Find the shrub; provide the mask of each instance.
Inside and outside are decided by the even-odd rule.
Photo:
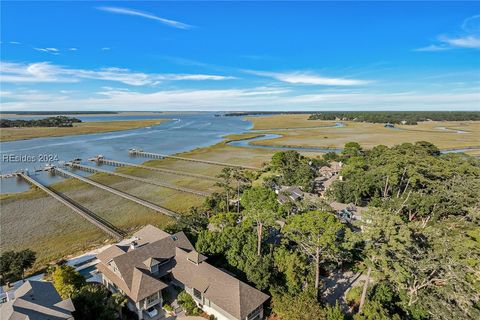
[[[361,286],[357,286],[352,288],[348,291],[346,295],[346,299],[349,304],[357,304],[360,302],[361,292],[362,294],[363,285]]]
[[[168,312],[173,312],[173,307],[169,304],[164,304],[163,307],[164,310]]]
[[[177,297],[179,305],[183,308],[187,315],[199,315],[201,312],[196,303],[193,299],[186,291],[182,291]]]

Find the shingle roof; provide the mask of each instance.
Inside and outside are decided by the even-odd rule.
[[[160,262],[171,259],[169,263],[162,265],[161,268],[166,268],[171,271],[174,278],[191,288],[195,288],[203,293],[206,298],[233,316],[240,319],[244,318],[267,300],[269,296],[228,274],[205,262],[206,257],[196,251],[183,232],[179,232],[152,242],[142,242],[141,237],[137,243],[145,243],[132,250],[111,258],[112,254],[99,254],[98,258],[102,262],[97,265],[98,270],[113,282],[133,300],[138,301],[166,287],[166,284],[150,275],[147,265],[156,260]],[[114,273],[107,265],[109,261],[113,262],[121,275]],[[145,240],[145,233],[143,229],[136,234],[144,234]],[[155,239],[147,235],[148,240]]]
[[[133,234],[134,237],[138,238],[138,242],[137,240],[138,245],[145,245],[143,244],[154,242],[170,236],[170,234],[162,230],[151,225],[148,225]]]
[[[138,239],[136,248],[126,252],[122,250],[117,246],[113,246],[96,256],[102,262],[97,265],[97,269],[103,273],[133,300],[138,301],[168,286],[165,283],[149,275],[149,268],[148,264],[155,260],[161,262],[174,257],[176,247],[180,247],[187,250],[193,250],[193,247],[184,233],[180,232],[173,235],[170,235],[156,228],[148,225],[146,230],[143,229],[136,233]],[[112,262],[118,270],[119,274],[114,273],[107,265]],[[164,234],[169,235],[164,238]],[[149,242],[156,239],[156,241]]]
[[[189,253],[181,249],[177,249],[175,259],[176,263],[172,271],[173,277],[187,286],[198,290],[203,293],[205,297],[224,310],[233,316],[239,319],[243,319],[251,312],[268,300],[269,296],[232,276],[211,265],[206,262],[203,262],[197,265],[187,260]]]
[[[71,312],[75,310],[70,299],[64,300],[59,296],[52,283],[48,282],[34,281],[27,281],[16,290],[14,300],[5,303],[0,305],[0,318],[7,320],[18,320],[22,319],[35,320],[50,320],[73,319]]]

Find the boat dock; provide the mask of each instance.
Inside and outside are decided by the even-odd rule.
[[[42,190],[46,193],[72,210],[88,221],[95,225],[106,233],[118,240],[125,238],[123,232],[106,221],[86,208],[76,203],[72,200],[65,196],[50,189],[28,175],[26,173],[21,172],[15,174],[22,178],[30,184],[35,186]]]
[[[149,208],[158,212],[178,219],[180,216],[179,214],[173,211],[157,205],[150,202],[129,194],[110,187],[87,178],[59,168],[53,168],[54,173],[70,178],[74,178],[114,194],[131,201]]]
[[[77,163],[66,162],[65,164],[66,166],[82,170],[89,172],[99,172],[137,181],[162,187],[182,192],[184,192],[206,197],[210,195],[210,193],[196,190],[188,188],[181,187],[170,184],[152,180],[134,176],[98,168],[84,165]]]
[[[204,175],[185,172],[174,170],[148,166],[144,165],[125,162],[108,159],[106,159],[103,157],[98,156],[88,160],[103,164],[110,165],[115,167],[130,166],[143,169],[165,173],[170,174],[191,177],[206,180],[219,181],[219,179],[214,177]]]
[[[202,163],[220,166],[237,168],[253,170],[257,170],[260,168],[255,167],[226,163],[207,160],[196,159],[183,157],[166,155],[156,153],[148,152],[141,150],[134,149],[130,149],[129,152],[130,155],[140,156],[153,158],[158,159],[167,159],[167,158],[185,161],[189,161],[193,162]]]

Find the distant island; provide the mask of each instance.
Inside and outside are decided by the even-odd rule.
[[[0,128],[13,128],[36,127],[73,127],[73,123],[81,123],[82,121],[76,118],[63,116],[57,116],[55,117],[50,117],[42,119],[25,120],[21,120],[15,119],[16,120],[2,119],[0,121]]]

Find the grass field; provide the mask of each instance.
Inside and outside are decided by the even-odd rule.
[[[286,115],[265,116],[255,117],[245,117],[246,120],[253,122],[253,128],[251,129],[258,130],[277,129],[290,128],[309,128],[321,126],[331,126],[335,125],[336,121],[308,120],[306,119],[310,116],[307,114],[290,114]]]
[[[8,128],[2,128],[0,132],[0,141],[4,142],[7,141],[23,140],[44,137],[51,137],[86,134],[118,131],[141,128],[159,124],[169,120],[163,119],[158,119],[154,120],[135,120],[121,121],[89,122],[75,123],[73,127],[63,127],[59,128],[55,127]]]
[[[290,130],[272,129],[268,132],[284,135],[279,138],[252,142],[252,144],[274,146],[290,146],[313,147],[342,148],[346,142],[355,141],[368,148],[381,144],[390,146],[406,142],[413,142],[423,140],[432,142],[441,149],[480,147],[480,121],[469,121],[455,122],[451,121],[441,122],[432,121],[419,123],[418,125],[397,125],[396,129],[386,128],[382,124],[362,123],[350,121],[342,121],[346,126],[339,128],[312,128],[308,130]],[[279,122],[286,128],[303,128],[308,127],[309,123],[314,122],[317,126],[325,124],[329,121],[317,121],[307,120],[308,115],[278,115],[266,117],[253,117],[248,119],[254,122],[254,128],[265,128]],[[456,133],[460,129],[463,133]],[[476,150],[469,153],[475,154]]]

